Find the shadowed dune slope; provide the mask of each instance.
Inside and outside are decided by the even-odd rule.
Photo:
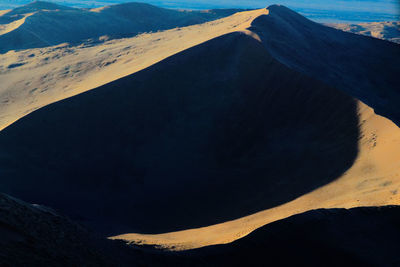
[[[265,10],[242,11],[231,16],[217,20],[181,28],[177,28],[154,33],[141,34],[134,37],[111,40],[103,43],[86,43],[76,46],[64,44],[43,48],[39,48],[8,52],[0,57],[0,130],[32,111],[49,104],[95,88],[144,69],[170,56],[227,33],[244,30],[249,27],[251,22],[256,17],[269,11]]]
[[[243,33],[237,32],[222,36],[168,58],[149,68],[96,89],[50,105],[33,112],[0,132],[0,190],[30,202],[45,203],[81,220],[90,222],[107,234],[134,232],[156,233],[209,225],[237,218],[287,202],[337,178],[352,165],[357,153],[359,133],[356,101],[347,95],[304,75],[291,70],[272,58],[259,41]]]
[[[377,113],[387,117],[399,126],[400,120],[400,111],[398,107],[400,102],[400,91],[398,85],[400,81],[398,74],[400,70],[400,45],[393,43],[369,37],[343,32],[311,21],[283,6],[275,5],[268,7],[269,15],[260,16],[253,21],[251,30],[257,33],[273,57],[291,68],[306,74],[344,91],[357,98],[373,108]]]
[[[344,209],[314,210],[278,221],[258,229],[249,235],[230,244],[213,246],[181,253],[196,262],[199,262],[194,259],[201,259],[205,265],[212,266],[264,266],[268,265],[275,266],[398,266],[400,262],[400,257],[398,253],[398,241],[400,237],[399,225],[400,221],[400,208],[396,206],[387,206],[379,208],[355,208],[348,210]]]
[[[156,31],[202,23],[231,15],[241,10],[230,9],[224,10],[211,10],[207,12],[201,11],[182,11],[166,9],[142,3],[130,3],[115,5],[93,10],[70,8],[50,3],[38,1],[22,7],[17,8],[1,16],[0,17],[0,24],[7,24],[19,19],[23,18],[25,14],[34,13],[34,14],[26,18],[25,22],[17,28],[0,36],[0,53],[4,53],[10,50],[26,49],[30,48],[50,46],[67,42],[72,43],[78,43],[90,38],[97,38],[106,35],[110,38],[119,38],[133,36],[141,32]]]

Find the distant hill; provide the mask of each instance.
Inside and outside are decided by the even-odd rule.
[[[329,26],[345,31],[358,34],[369,36],[381,39],[386,40],[400,44],[400,22],[391,21],[393,22],[372,22],[368,23],[350,24],[346,23],[326,24]]]
[[[54,45],[66,42],[73,43],[78,43],[90,38],[98,38],[107,34],[108,38],[117,38],[133,36],[139,33],[162,30],[196,24],[228,16],[242,10],[236,9],[197,11],[181,11],[161,8],[142,3],[132,3],[120,4],[91,10],[72,8],[46,2],[37,1],[30,4],[16,8],[0,16],[0,53],[4,53],[10,50],[15,50]],[[3,30],[2,34],[1,28],[13,27],[9,24],[21,19],[20,25],[10,31]]]

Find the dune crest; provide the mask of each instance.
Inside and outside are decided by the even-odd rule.
[[[23,18],[14,21],[8,24],[2,25],[4,24],[0,24],[0,36],[8,33],[17,29],[23,24],[24,24],[26,19],[34,14],[35,13],[28,13],[23,15]]]
[[[259,15],[268,13],[265,9],[242,12],[229,17],[199,25],[173,29],[167,31],[149,34],[144,34],[131,38],[109,41],[103,44],[95,45],[84,45],[73,47],[66,45],[61,45],[49,48],[33,49],[15,52],[11,51],[0,57],[0,78],[2,82],[0,86],[0,130],[4,128],[20,118],[41,107],[97,87],[146,68],[172,55],[224,34],[236,31],[243,31],[250,26],[251,21]]]
[[[155,235],[137,234],[126,234],[110,237],[112,239],[119,239],[136,244],[155,245],[162,248],[172,250],[184,250],[219,244],[230,243],[247,235],[256,229],[268,224],[288,217],[297,214],[316,209],[347,208],[372,206],[400,205],[400,128],[384,117],[374,114],[373,109],[358,101],[361,132],[361,137],[359,141],[359,153],[354,164],[344,175],[333,182],[283,205],[232,221],[201,228]]]
[[[382,67],[393,59],[390,52],[400,51],[396,44],[341,32],[312,22],[284,7],[275,5],[265,9],[243,12],[212,22],[119,40],[113,40],[100,45],[90,44],[75,47],[66,45],[8,53],[0,59],[0,78],[5,81],[0,91],[0,119],[5,128],[0,133],[0,170],[4,176],[1,190],[21,198],[44,202],[98,228],[112,239],[120,239],[136,244],[149,244],[172,250],[184,250],[232,242],[269,223],[313,209],[392,205],[400,205],[400,130],[396,125],[399,119],[395,71],[399,66],[387,66],[389,74]],[[372,107],[388,117],[377,116]],[[356,42],[364,49],[353,49]],[[138,234],[133,232],[161,234]]]

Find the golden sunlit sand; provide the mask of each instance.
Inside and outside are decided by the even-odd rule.
[[[0,10],[0,16],[1,16],[9,12],[11,10]]]
[[[242,31],[248,28],[253,20],[257,17],[268,12],[266,9],[245,12],[241,12],[229,17],[207,23],[155,33],[146,33],[132,38],[115,40],[97,45],[83,45],[76,47],[71,47],[66,44],[53,47],[25,50],[16,52],[10,51],[0,57],[0,104],[0,130],[25,115],[41,107],[62,99],[84,92],[146,68],[174,54],[219,36],[236,31]]]
[[[283,205],[248,216],[224,223],[200,228],[168,233],[151,235],[141,234],[127,234],[111,237],[113,239],[120,239],[137,244],[155,245],[165,249],[180,250],[192,249],[211,245],[228,243],[247,235],[254,230],[269,223],[310,210],[324,208],[348,208],[370,206],[400,205],[400,129],[388,119],[375,114],[373,109],[358,101],[361,136],[359,143],[359,154],[354,164],[344,175],[333,182]]]
[[[14,21],[8,24],[0,25],[0,36],[8,33],[17,29],[24,23],[25,23],[26,18],[33,15],[35,13],[26,13],[28,14],[24,14],[23,18]],[[2,15],[0,10],[0,16]]]
[[[49,104],[100,86],[120,78],[144,69],[168,57],[184,50],[225,34],[237,31],[242,31],[260,41],[259,37],[248,29],[255,18],[269,13],[267,9],[237,13],[229,17],[199,25],[173,29],[161,32],[142,34],[132,38],[108,41],[102,44],[90,43],[74,46],[66,44],[51,47],[8,52],[0,57],[0,129],[4,128],[22,117],[39,108]],[[132,243],[153,245],[172,250],[184,250],[231,242],[245,236],[257,228],[292,215],[319,208],[347,208],[369,206],[400,205],[400,129],[390,120],[375,114],[373,109],[358,100],[358,107],[360,126],[359,152],[354,165],[340,177],[326,185],[285,204],[231,221],[199,228],[160,234],[146,234],[128,233],[111,237],[111,239],[121,239]],[[26,17],[0,29],[0,35],[19,27],[24,21]]]

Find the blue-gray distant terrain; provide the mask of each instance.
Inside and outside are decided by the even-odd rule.
[[[221,0],[217,1],[207,0],[174,0],[170,1],[152,0],[141,0],[141,2],[148,3],[162,7],[190,9],[238,8],[260,8],[272,4],[282,4],[294,10],[311,19],[321,22],[361,22],[384,21],[394,21],[399,20],[400,8],[400,4],[398,0],[335,0],[331,1],[317,0],[273,0]],[[113,4],[131,2],[131,0],[48,0],[52,2],[73,7],[90,8]],[[2,0],[0,3],[0,9],[10,9],[30,3],[30,0]]]
[[[176,10],[157,7],[149,4],[141,3],[128,3],[110,6],[101,10],[93,11],[81,8],[74,8],[49,2],[40,1],[36,1],[29,4],[15,8],[0,17],[0,26],[23,18],[27,13],[35,13],[25,19],[25,23],[16,29],[5,34],[0,35],[0,53],[4,53],[10,50],[24,49],[51,46],[66,42],[72,44],[81,42],[88,39],[94,38],[94,39],[107,35],[107,38],[121,38],[134,36],[139,33],[163,30],[197,24],[221,18],[243,10],[244,9],[221,9],[201,11]]]

